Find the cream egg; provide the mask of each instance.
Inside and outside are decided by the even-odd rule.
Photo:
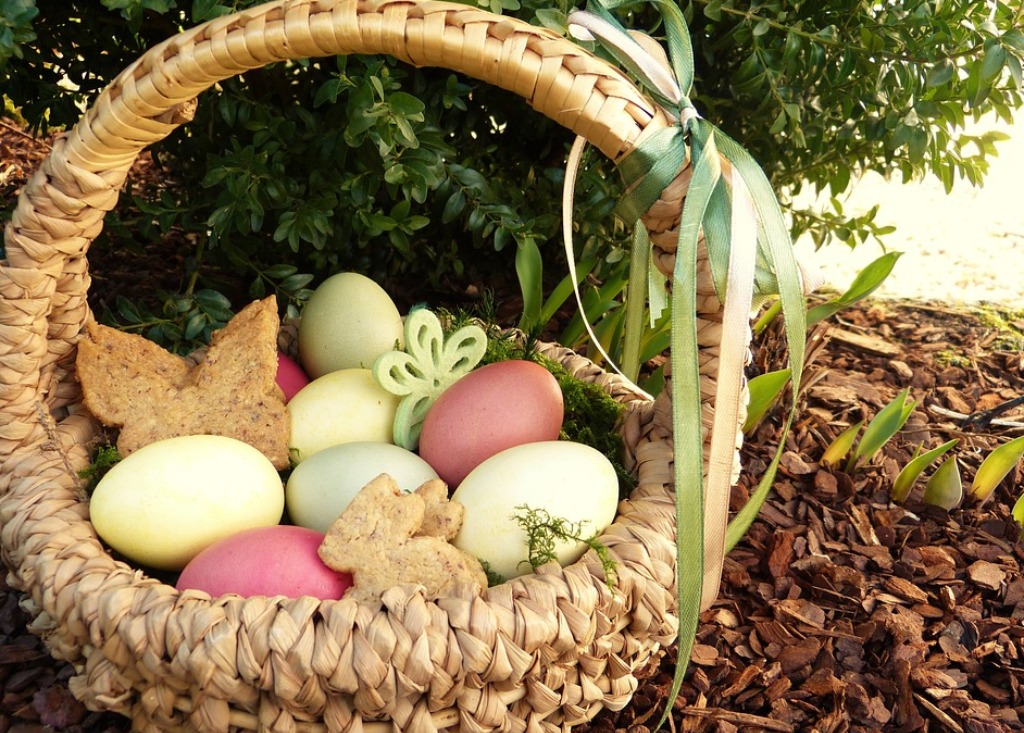
[[[314,379],[333,371],[352,368],[370,368],[379,355],[399,347],[403,340],[403,321],[396,306],[388,294],[374,281],[358,273],[342,272],[327,278],[315,290],[303,308],[298,331],[298,341],[300,360],[307,374]]]
[[[388,392],[375,381],[369,369],[344,369],[329,373],[314,380],[296,394],[287,404],[291,422],[291,446],[293,459],[299,464],[319,451],[334,445],[360,441],[393,443],[393,425],[400,397]]]
[[[142,565],[161,570],[180,570],[198,553],[218,540],[246,529],[275,525],[280,522],[284,507],[284,492],[280,477],[270,460],[254,447],[233,438],[209,435],[191,435],[162,440],[149,444],[128,455],[103,476],[91,496],[89,508],[92,523],[98,535],[116,551]]]
[[[429,464],[413,452],[392,444],[377,442],[351,442],[325,448],[297,465],[289,477],[285,491],[286,508],[291,521],[298,525],[325,532],[344,510],[361,488],[382,473],[387,473],[395,480],[401,490],[411,492],[426,482],[437,478],[437,474]]]
[[[489,569],[507,579],[531,572],[527,533],[515,518],[529,509],[546,511],[551,517],[581,524],[581,533],[584,538],[599,534],[615,519],[618,502],[618,478],[610,461],[600,452],[583,444],[567,441],[546,441],[519,445],[500,452],[481,463],[461,483],[451,498],[465,507],[463,523],[452,544],[488,564]],[[583,541],[556,540],[555,546],[556,560],[564,566],[578,560],[588,548]]]

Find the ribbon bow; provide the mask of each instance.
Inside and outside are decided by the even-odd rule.
[[[689,161],[694,170],[679,224],[675,266],[672,275],[671,328],[673,428],[677,535],[677,588],[680,620],[678,662],[670,700],[678,694],[696,633],[699,614],[717,596],[725,553],[743,536],[770,490],[782,451],[782,444],[752,498],[731,523],[726,520],[743,396],[743,370],[748,352],[749,320],[755,295],[779,294],[786,328],[795,408],[798,380],[803,368],[806,324],[801,280],[785,220],[766,175],[742,147],[698,114],[689,97],[694,74],[692,45],[682,11],[670,0],[652,0],[662,14],[668,54],[650,36],[625,30],[599,0],[594,1],[588,10],[569,14],[569,33],[580,41],[596,41],[630,73],[671,118],[680,122],[649,137],[618,165],[627,188],[615,211],[626,222],[636,222],[629,295],[634,298],[634,283],[650,282],[651,320],[657,319],[659,289],[647,253],[638,252],[640,242],[646,243],[639,220]],[[698,243],[702,232],[714,282],[724,312],[707,480],[705,485],[696,323],[696,267]],[[563,237],[573,282],[577,281],[574,264],[571,217],[574,182],[586,140],[577,138],[570,153],[563,197]],[[640,316],[631,323],[627,314],[627,331],[641,327],[642,309],[631,309]],[[591,339],[613,369],[617,370],[591,331]],[[795,411],[791,408],[785,429],[789,428]],[[576,299],[583,314],[579,290]]]

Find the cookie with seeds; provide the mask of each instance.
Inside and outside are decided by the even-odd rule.
[[[362,601],[378,601],[383,593],[398,584],[420,584],[429,600],[452,594],[456,588],[468,585],[480,592],[487,587],[487,578],[479,561],[450,544],[446,538],[455,536],[461,523],[461,505],[447,500],[447,489],[441,480],[428,482],[412,493],[403,493],[390,475],[382,474],[361,489],[327,532],[318,552],[321,558],[331,569],[352,574],[354,583],[344,597]]]
[[[213,333],[210,345],[194,365],[143,337],[90,321],[85,337],[79,340],[76,367],[85,406],[102,424],[120,429],[116,446],[123,457],[143,446],[161,439],[185,435],[210,434],[236,438],[256,447],[279,469],[289,466],[290,420],[282,392],[276,383],[278,316],[275,297],[271,296],[246,306],[223,328]]]

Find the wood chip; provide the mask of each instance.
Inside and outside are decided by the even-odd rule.
[[[914,375],[914,371],[903,361],[894,359],[889,361],[889,367],[896,375],[904,379],[911,379]]]
[[[899,356],[902,352],[901,348],[889,339],[879,338],[869,334],[855,332],[841,328],[832,328],[828,334],[832,339],[853,347],[857,349],[884,356]]]
[[[977,585],[992,590],[997,590],[1001,588],[1006,578],[1006,573],[1001,567],[993,563],[982,560],[978,560],[967,568],[968,577]]]
[[[784,673],[788,675],[800,668],[814,662],[822,648],[822,641],[814,637],[810,637],[786,646],[776,659],[780,664]]]
[[[695,664],[705,666],[711,666],[717,663],[718,659],[718,650],[714,646],[703,644],[694,644],[691,654],[691,661]]]
[[[924,603],[929,599],[928,594],[917,586],[910,582],[902,578],[893,576],[882,579],[884,586],[892,593],[908,601]]]

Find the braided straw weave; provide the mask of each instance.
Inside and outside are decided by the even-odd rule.
[[[580,377],[598,382],[628,407],[622,430],[640,484],[601,539],[618,563],[618,584],[610,591],[593,552],[566,569],[552,567],[490,589],[482,596],[452,597],[429,603],[416,587],[397,587],[385,594],[382,609],[345,600],[222,597],[177,590],[111,557],[95,534],[77,471],[88,465],[99,427],[81,408],[74,363],[76,341],[91,315],[86,298],[90,280],[85,256],[138,153],[190,119],[197,95],[219,80],[281,60],[354,53],[387,54],[414,65],[446,67],[514,92],[619,162],[646,136],[672,123],[615,69],[553,33],[461,5],[407,0],[281,0],[188,30],[150,50],[117,78],[55,148],[26,186],[5,233],[6,259],[0,263],[0,539],[12,586],[22,590],[34,618],[31,630],[44,638],[53,655],[75,665],[71,690],[91,708],[124,713],[138,731],[566,731],[602,710],[623,708],[638,685],[634,673],[677,634],[670,408],[666,397],[649,402],[589,362],[555,345],[546,348]],[[704,262],[699,285],[705,431],[710,422],[720,332],[717,300]],[[668,272],[687,176],[685,171],[647,215],[660,266]]]

